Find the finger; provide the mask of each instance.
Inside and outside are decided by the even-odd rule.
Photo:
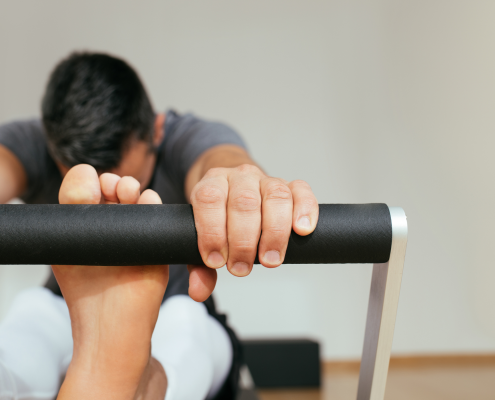
[[[101,193],[100,184],[96,170],[92,166],[85,164],[82,164],[72,167],[65,176],[59,192],[59,204],[99,204],[101,197]]]
[[[259,247],[259,257],[261,264],[267,267],[277,267],[283,262],[285,255],[292,227],[293,200],[290,188],[282,181],[275,178],[266,178],[261,181],[262,211],[262,232]]]
[[[305,236],[313,232],[318,221],[319,210],[318,203],[308,183],[301,180],[297,180],[289,183],[289,188],[291,189],[293,198],[293,229],[298,235]]]
[[[136,204],[139,198],[140,194],[140,185],[138,181],[134,178],[129,176],[126,176],[121,178],[117,185],[117,193],[118,201],[122,204]]]
[[[103,195],[103,200],[105,204],[119,203],[119,200],[117,194],[117,186],[121,178],[121,177],[115,174],[109,173],[104,173],[99,177],[101,187],[101,191]]]
[[[191,203],[193,207],[195,224],[198,235],[198,247],[202,258],[205,265],[211,268],[220,268],[226,264],[228,257],[227,226],[227,209],[228,188],[227,173],[225,169],[221,168],[210,169],[205,176],[194,188],[191,194]]]
[[[229,190],[227,212],[227,229],[228,235],[229,255],[227,265],[228,269],[233,275],[240,276],[246,276],[251,272],[257,251],[261,228],[261,205],[260,180],[263,175],[259,169],[253,166],[248,165],[244,165],[235,169],[229,177]]]
[[[194,300],[198,302],[202,302],[206,300],[212,293],[215,287],[217,279],[217,271],[206,266],[188,265],[189,275],[190,273],[189,284],[189,296]]]

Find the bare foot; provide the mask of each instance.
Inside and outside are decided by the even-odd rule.
[[[150,379],[158,374],[165,376],[160,364],[151,358],[151,339],[161,303],[168,281],[168,266],[111,267],[107,266],[59,266],[51,266],[69,308],[74,342],[73,358],[59,394],[58,399],[123,399],[144,398]],[[111,174],[104,174],[99,177],[90,165],[78,165],[70,170],[65,177],[60,190],[59,199],[61,204],[90,204],[109,203],[138,204],[161,204],[161,199],[154,191],[148,190],[140,195],[138,182],[132,177],[121,177]],[[162,400],[166,393],[163,387]]]

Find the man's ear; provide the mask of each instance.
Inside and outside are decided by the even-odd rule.
[[[166,117],[164,113],[160,113],[156,115],[154,126],[154,132],[153,143],[154,147],[158,147],[161,143],[164,137],[164,129],[165,119]]]
[[[68,167],[57,161],[55,161],[56,164],[60,172],[62,177],[64,178],[65,176],[71,168]]]

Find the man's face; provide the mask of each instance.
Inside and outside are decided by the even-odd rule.
[[[127,148],[123,155],[119,166],[108,171],[101,171],[99,174],[106,172],[115,174],[121,177],[130,176],[139,181],[141,193],[150,183],[152,177],[156,160],[156,154],[152,150],[149,143],[141,140],[134,140]],[[65,177],[70,168],[58,162],[56,162],[62,176]]]
[[[156,154],[152,149],[148,141],[133,139],[124,152],[119,166],[108,171],[101,171],[112,173],[122,177],[127,176],[133,177],[139,181],[141,192],[146,189],[150,182],[152,177],[156,161]],[[158,147],[163,139],[164,133],[163,129],[165,121],[165,114],[158,114],[155,121],[153,143],[153,147]],[[64,178],[70,168],[58,163],[57,164],[59,169]]]
[[[127,148],[123,155],[119,166],[107,172],[115,174],[122,177],[125,176],[131,176],[140,182],[141,193],[148,186],[152,177],[156,160],[156,155],[150,147],[150,143],[140,140],[134,140]]]

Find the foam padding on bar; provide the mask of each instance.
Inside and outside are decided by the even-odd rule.
[[[197,238],[192,207],[188,205],[0,205],[0,264],[138,265],[183,264],[202,264],[197,244]],[[389,208],[384,204],[321,204],[317,228],[313,234],[303,237],[292,232],[284,264],[341,263],[379,263],[388,261],[392,242],[392,228]]]

